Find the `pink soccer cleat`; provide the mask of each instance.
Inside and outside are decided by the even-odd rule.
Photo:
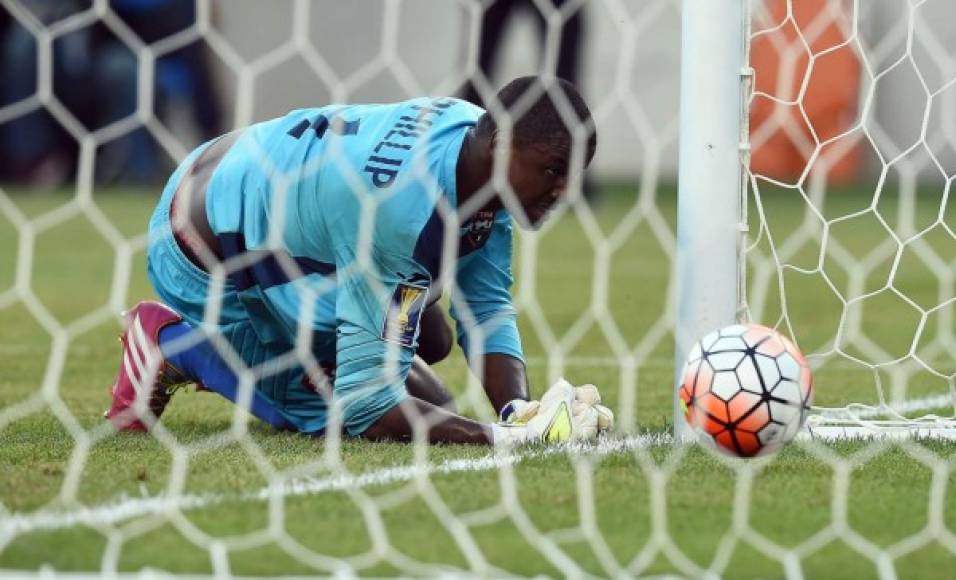
[[[165,409],[177,385],[189,382],[183,374],[165,361],[159,346],[159,334],[162,328],[181,321],[181,317],[169,307],[154,301],[142,301],[125,313],[126,329],[120,337],[123,347],[123,354],[115,383],[111,389],[112,403],[110,409],[103,414],[117,430],[134,431],[145,431],[149,428],[134,408],[138,396],[144,398],[152,416],[158,419]]]

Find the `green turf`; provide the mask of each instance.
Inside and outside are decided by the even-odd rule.
[[[953,447],[935,443],[898,447],[839,443],[819,451],[793,446],[772,460],[750,464],[721,461],[701,449],[661,446],[573,461],[563,454],[533,455],[508,471],[455,472],[361,488],[296,495],[271,503],[249,498],[278,474],[327,476],[324,442],[252,426],[242,444],[228,437],[233,408],[212,394],[178,393],[162,420],[173,447],[151,437],[108,435],[83,452],[71,432],[98,433],[119,353],[114,307],[152,296],[143,272],[142,234],[156,196],[143,191],[97,191],[94,207],[49,213],[69,201],[67,194],[12,193],[10,199],[25,219],[56,220],[36,236],[26,295],[19,293],[0,312],[0,503],[0,568],[97,571],[115,559],[120,571],[154,569],[193,574],[213,573],[221,541],[230,548],[223,557],[232,573],[245,575],[308,574],[352,567],[367,575],[420,574],[451,568],[526,575],[566,573],[569,561],[597,576],[614,574],[617,564],[639,574],[693,574],[710,566],[730,578],[784,576],[784,564],[764,548],[797,549],[805,577],[876,577],[877,565],[858,549],[890,547],[928,527],[956,529],[956,485],[949,470],[934,474],[925,460],[951,466]],[[521,322],[533,388],[538,394],[556,376],[598,384],[618,417],[622,434],[669,430],[674,356],[668,298],[676,201],[672,187],[661,188],[653,205],[640,204],[632,188],[608,188],[592,215],[568,213],[533,241],[538,247],[536,264],[516,260],[519,297],[531,282],[542,319],[524,307]],[[956,242],[939,224],[925,234],[919,256],[909,244],[894,267],[895,247],[885,256],[879,246],[888,234],[874,211],[843,220],[870,205],[873,192],[849,189],[831,192],[820,212],[829,221],[830,250],[821,255],[819,239],[810,236],[784,260],[793,266],[784,273],[788,321],[806,352],[815,353],[817,403],[830,406],[877,401],[877,378],[888,396],[913,397],[946,392],[956,364],[951,348],[933,348],[942,326],[953,323],[940,312],[928,315],[917,345],[931,369],[874,370],[869,366],[908,354],[922,313],[940,303],[940,283],[927,249],[953,264]],[[214,505],[93,528],[84,526],[3,536],[3,522],[12,516],[113,503],[124,497],[155,496],[168,492],[219,498]],[[950,537],[929,536],[891,562],[900,577],[950,578],[956,558],[946,547]],[[413,462],[412,446],[346,441],[334,456],[350,473],[363,474]],[[778,250],[807,214],[807,205],[791,191],[766,188],[760,198]],[[832,342],[846,301],[890,285],[915,303],[916,309],[888,290],[862,299],[861,330],[879,349],[870,348],[851,333],[839,345]],[[0,216],[0,299],[11,294],[18,270],[18,235],[9,220]],[[754,318],[774,325],[781,316],[778,280],[772,276],[765,296],[751,300]],[[940,212],[940,191],[929,187],[920,195],[911,221],[919,230],[931,226]],[[421,452],[430,463],[488,456],[485,449],[443,446]],[[878,203],[879,214],[902,239],[908,237],[894,193],[886,192]],[[467,372],[459,354],[438,366],[447,383],[460,390]],[[757,285],[770,248],[765,236],[750,255],[750,278]],[[113,242],[130,241],[132,276],[114,279],[128,258]],[[618,241],[606,256],[595,252],[593,235]],[[462,398],[462,410],[473,416],[488,410]],[[623,353],[633,353],[633,375],[618,362]],[[637,385],[632,399],[623,395],[622,379]],[[950,228],[956,227],[951,202],[942,214]],[[836,346],[860,361],[824,354]],[[847,262],[872,261],[866,275]],[[655,341],[646,337],[657,324],[665,329]],[[101,216],[116,229],[103,236]],[[846,255],[834,254],[834,238]]]

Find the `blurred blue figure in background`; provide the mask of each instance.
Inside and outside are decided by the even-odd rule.
[[[192,43],[157,60],[155,68],[154,95],[157,115],[168,124],[177,111],[188,112],[201,142],[221,133],[220,112],[215,97],[206,55],[200,43]],[[102,180],[150,184],[163,181],[175,164],[161,149],[144,126],[104,147],[101,166]],[[138,63],[133,52],[115,36],[100,43],[96,76],[97,93],[106,96],[100,120],[104,124],[131,114],[135,110],[136,100]],[[195,2],[191,0],[111,0],[110,4],[119,17],[148,45],[188,28],[195,22]],[[199,143],[185,143],[187,148]]]
[[[136,112],[139,66],[137,55],[102,23],[57,37],[53,47],[53,86],[55,95],[88,131],[93,131],[132,115]],[[77,144],[48,112],[42,110],[14,119],[0,129],[0,148],[10,163],[1,177],[30,185],[49,186],[66,181],[75,169]],[[154,85],[154,111],[163,124],[188,116],[197,133],[196,140],[204,140],[221,133],[219,108],[215,98],[205,52],[199,43],[193,43],[164,56],[156,62]],[[143,125],[102,145],[97,152],[94,175],[100,183],[152,184],[162,181],[174,163]],[[110,0],[111,8],[147,46],[191,26],[196,18],[193,0]],[[13,20],[3,37],[1,65],[4,77],[11,80],[2,91],[1,105],[28,98],[37,89],[36,40],[26,28]],[[48,24],[90,7],[90,0],[24,0],[24,6],[42,22]],[[188,148],[197,143],[183,143]]]
[[[0,175],[3,179],[38,186],[54,186],[67,179],[72,163],[70,151],[75,155],[76,143],[44,108],[17,117],[0,127],[0,152],[5,160],[0,166]],[[6,12],[2,12],[0,47],[0,73],[5,81],[0,86],[0,106],[22,101],[35,94],[38,82],[37,46],[35,38],[31,32]],[[80,80],[80,72],[90,69],[90,50],[88,29],[62,37],[60,42],[54,43],[53,64],[53,85],[69,85]],[[81,3],[73,0],[26,0],[23,4],[41,24],[48,25],[81,10]],[[61,99],[69,110],[79,112],[84,106],[78,91]]]

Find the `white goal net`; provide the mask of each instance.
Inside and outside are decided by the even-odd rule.
[[[0,72],[12,80],[0,92],[0,153],[7,155],[0,190],[0,575],[367,575],[791,577],[949,575],[956,553],[952,448],[943,439],[956,438],[956,205],[951,201],[956,155],[956,7],[944,0],[712,0],[744,5],[750,66],[727,73],[743,82],[743,102],[714,115],[747,114],[738,169],[742,172],[742,225],[739,319],[766,324],[794,339],[814,369],[815,402],[807,433],[775,457],[733,460],[675,439],[673,411],[678,272],[677,179],[682,1],[678,0],[377,0],[373,2],[210,0],[187,1],[2,0]],[[149,435],[117,434],[102,417],[121,352],[115,341],[123,309],[155,295],[145,276],[146,227],[165,179],[196,145],[212,136],[305,107],[464,95],[469,85],[486,99],[515,75],[572,70],[594,117],[599,147],[592,167],[572,174],[570,200],[539,232],[515,231],[513,292],[533,397],[559,378],[597,384],[616,417],[616,433],[595,443],[492,451],[485,448],[363,442],[336,435],[318,439],[274,431],[212,393],[179,392]],[[484,392],[458,350],[435,368],[455,394],[458,412],[487,422],[495,419]],[[225,349],[247,397],[264,368],[245,368]],[[188,21],[151,21],[150,10],[174,6]],[[309,353],[289,352],[283,363],[316,363]]]
[[[749,289],[746,306],[749,317],[788,329],[812,358],[818,388],[816,424],[845,425],[835,433],[867,433],[885,427],[908,430],[952,428],[954,398],[953,317],[956,301],[953,284],[954,234],[950,193],[956,162],[951,118],[956,106],[952,56],[954,33],[942,25],[948,7],[933,2],[757,3],[751,44],[755,76],[751,98],[751,140],[754,163],[751,173],[750,244],[745,255]],[[790,160],[781,160],[781,151],[790,151]]]

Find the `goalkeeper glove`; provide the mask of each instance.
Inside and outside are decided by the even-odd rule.
[[[545,392],[540,402],[517,400],[512,401],[505,406],[500,414],[501,422],[492,426],[496,445],[508,445],[531,442],[559,442],[594,438],[597,434],[606,430],[613,424],[613,414],[605,407],[598,405],[600,397],[594,385],[576,388],[562,378]]]
[[[540,401],[528,401],[521,399],[514,399],[505,405],[501,410],[499,414],[499,423],[503,424],[518,425],[525,424],[538,413],[540,406]]]
[[[545,443],[566,441],[570,439],[574,430],[571,411],[574,395],[573,387],[566,383],[559,382],[546,392],[540,401],[525,402],[516,405],[508,414],[502,413],[503,421],[492,425],[494,444],[498,446],[508,446],[525,443]],[[512,401],[509,406],[516,402]]]

